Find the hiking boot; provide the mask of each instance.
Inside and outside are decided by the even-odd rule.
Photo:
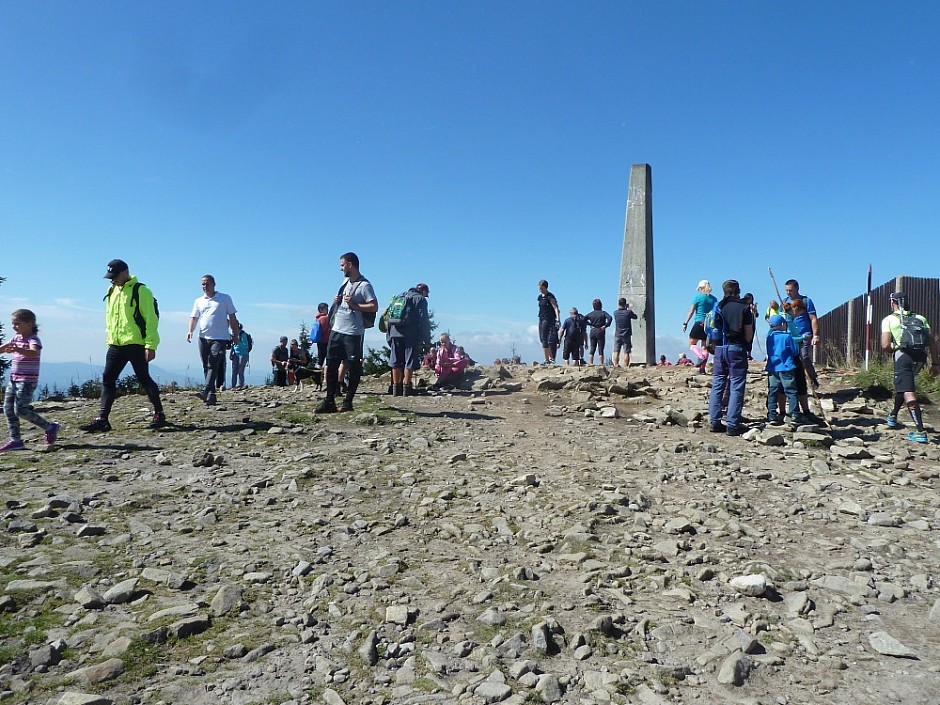
[[[925,444],[928,442],[927,435],[925,431],[920,431],[914,430],[909,433],[906,438],[909,441]]]
[[[888,428],[893,429],[899,428],[904,425],[897,421],[897,416],[892,414],[887,414],[886,421]]]
[[[805,415],[799,413],[787,417],[787,421],[794,426],[807,425],[813,423],[812,421],[808,419]]]
[[[344,413],[353,411],[353,404],[349,401],[345,401],[340,405],[339,411]]]
[[[154,414],[153,418],[148,427],[152,429],[157,429],[165,427],[169,424],[168,423],[163,412],[159,412]]]
[[[400,397],[404,395],[404,384],[393,384],[392,396]]]
[[[776,414],[772,416],[768,416],[768,421],[769,425],[778,426],[783,425],[778,415]]]
[[[336,406],[334,401],[330,400],[324,400],[314,411],[315,414],[336,413],[338,410]]]
[[[409,384],[404,387],[404,396],[408,397],[417,396],[417,392],[413,385]]]
[[[49,426],[45,431],[44,436],[44,441],[46,446],[52,446],[56,442],[58,434],[60,428],[60,424],[56,422],[51,422]]]
[[[201,390],[195,393],[195,394],[201,401],[206,402],[206,401],[208,397],[207,393],[203,390]]]
[[[726,435],[731,436],[739,436],[745,433],[748,429],[742,425],[737,426],[728,426],[726,431]]]
[[[79,428],[86,433],[95,433],[108,432],[112,430],[112,428],[108,420],[98,417],[91,422]]]
[[[720,422],[710,424],[710,432],[715,433],[725,433],[728,429],[724,424]]]
[[[13,440],[12,439],[2,446],[0,446],[0,452],[12,451],[19,450],[25,450],[25,445],[23,441],[19,439]]]
[[[208,406],[213,406],[217,404],[217,399],[216,394],[209,394],[205,400],[205,404]]]

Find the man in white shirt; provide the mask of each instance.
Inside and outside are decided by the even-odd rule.
[[[217,380],[224,380],[224,366],[226,349],[230,342],[235,343],[238,339],[239,326],[234,305],[230,296],[215,290],[215,278],[207,274],[202,277],[201,284],[204,294],[195,300],[186,338],[190,343],[194,331],[199,325],[199,348],[205,375],[205,388],[197,395],[208,405],[215,405]]]

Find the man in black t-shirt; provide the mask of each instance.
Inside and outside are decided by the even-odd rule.
[[[556,298],[548,289],[548,281],[543,279],[539,283],[538,309],[539,333],[540,340],[543,350],[545,364],[554,364],[558,346],[558,331],[560,314]]]
[[[612,357],[614,367],[618,366],[620,352],[623,351],[623,367],[627,368],[630,364],[630,354],[632,350],[632,320],[639,318],[627,303],[625,298],[621,297],[618,302],[618,309],[614,312],[613,317],[615,324],[615,333]]]

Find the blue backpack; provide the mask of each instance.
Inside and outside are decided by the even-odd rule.
[[[710,352],[714,352],[715,346],[721,345],[724,339],[723,326],[723,322],[721,318],[720,309],[715,305],[706,315],[703,324],[706,336],[706,347]]]

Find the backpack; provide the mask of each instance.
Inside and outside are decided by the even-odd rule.
[[[322,329],[319,320],[316,320],[311,326],[308,337],[311,343],[322,343]]]
[[[408,327],[411,323],[413,304],[411,298],[406,291],[391,297],[389,304],[379,320],[379,330],[382,332],[388,332],[389,327],[393,325],[399,327]]]
[[[905,317],[900,309],[897,313],[900,319],[901,325],[901,332],[899,344],[899,349],[918,350],[916,351],[926,350],[929,345],[929,333],[922,319],[913,314]]]
[[[703,327],[706,335],[706,347],[708,351],[713,353],[715,346],[720,345],[723,341],[723,332],[722,330],[723,324],[718,307],[715,305],[705,316],[703,323]]]
[[[247,336],[247,341],[248,351],[250,352],[253,348],[253,340],[251,335],[247,333],[244,334]]]

